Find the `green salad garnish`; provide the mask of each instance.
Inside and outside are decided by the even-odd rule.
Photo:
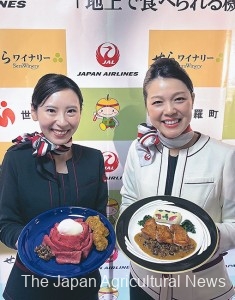
[[[185,220],[180,224],[187,232],[196,233],[195,227],[194,224],[189,220],[187,219]]]
[[[138,225],[143,226],[144,226],[145,223],[148,219],[153,218],[149,215],[145,215],[142,220],[138,221]]]

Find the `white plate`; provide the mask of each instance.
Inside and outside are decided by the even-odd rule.
[[[196,269],[204,264],[213,256],[217,249],[219,240],[218,230],[214,222],[204,209],[192,202],[182,198],[162,195],[142,199],[135,202],[125,209],[125,210],[119,217],[116,223],[116,234],[118,246],[131,261],[145,269],[163,274],[177,274]],[[143,219],[146,214],[153,215],[156,208],[161,209],[165,207],[169,210],[178,211],[182,214],[183,220],[188,219],[195,225],[196,231],[195,235],[191,233],[189,235],[193,237],[198,244],[197,247],[198,251],[193,254],[188,256],[181,260],[172,260],[172,263],[166,263],[166,260],[156,259],[141,250],[134,240],[134,237],[136,233],[140,232],[141,226],[138,225],[138,221]]]
[[[168,263],[177,262],[185,259],[192,256],[200,250],[203,245],[203,252],[209,245],[210,241],[206,238],[205,234],[207,229],[204,223],[197,217],[192,213],[184,209],[171,204],[166,204],[166,202],[163,204],[157,200],[147,204],[140,208],[135,212],[130,220],[128,230],[128,235],[130,243],[132,247],[132,249],[129,244],[127,249],[135,255],[139,255],[143,259],[147,261],[159,263]],[[181,223],[187,219],[191,221],[195,228],[196,233],[188,232],[188,236],[193,239],[194,239],[197,245],[194,251],[190,254],[184,258],[178,259],[167,260],[154,258],[143,251],[134,240],[135,235],[141,232],[141,228],[144,228],[137,223],[143,219],[145,215],[153,216],[156,209],[166,210],[175,212],[179,212],[182,216]],[[165,223],[158,223],[166,225],[171,226],[169,224]]]

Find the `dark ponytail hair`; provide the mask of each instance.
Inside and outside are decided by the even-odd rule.
[[[82,109],[83,101],[83,97],[80,89],[76,83],[71,79],[68,77],[64,75],[60,74],[49,73],[41,77],[37,83],[34,89],[32,97],[32,105],[35,110],[40,106],[53,94],[60,91],[67,89],[73,90],[78,97],[79,99],[80,108]]]

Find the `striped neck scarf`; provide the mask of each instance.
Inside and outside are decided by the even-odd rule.
[[[30,134],[26,133],[12,140],[13,143],[20,144],[30,144],[30,142],[32,146],[35,151],[33,152],[33,156],[38,157],[43,156],[50,152],[58,155],[68,151],[71,147],[72,143],[72,137],[66,144],[62,145],[56,145],[50,142],[42,133],[35,132]]]
[[[170,149],[176,149],[182,147],[188,143],[194,136],[194,132],[189,125],[183,133],[179,136],[175,138],[171,139],[165,137],[154,127],[145,123],[141,123],[138,127],[138,132],[136,148],[140,161],[141,166],[149,165],[152,163],[156,148],[155,147],[156,145],[161,144],[165,146]]]

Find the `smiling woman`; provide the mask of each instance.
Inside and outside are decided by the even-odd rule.
[[[167,58],[160,58],[155,60],[147,72],[143,85],[143,93],[145,105],[148,116],[148,123],[141,123],[138,127],[138,137],[133,142],[129,150],[123,174],[123,185],[121,190],[122,200],[121,210],[131,207],[139,200],[149,197],[167,195],[183,198],[203,208],[211,217],[220,231],[220,244],[216,246],[214,255],[209,263],[203,263],[199,270],[184,270],[184,274],[171,274],[169,279],[180,278],[181,285],[177,288],[169,286],[159,287],[153,285],[146,287],[135,285],[130,286],[130,299],[160,299],[169,300],[173,298],[182,300],[215,299],[221,300],[228,299],[234,295],[233,287],[226,270],[223,259],[224,252],[235,248],[235,241],[232,237],[235,233],[235,152],[234,147],[215,140],[203,134],[192,130],[190,125],[195,97],[192,81],[185,71],[176,60]],[[147,278],[153,278],[156,282],[163,278],[164,270],[161,270],[163,274],[148,270],[139,264],[131,263],[131,278],[137,282],[146,282]],[[202,287],[198,285],[188,287],[185,281],[186,276],[206,280],[224,278],[224,286],[211,289],[208,285]],[[159,206],[160,210],[165,209]]]
[[[158,129],[166,138],[174,138],[180,135],[188,126],[191,120],[192,116],[192,110],[193,106],[194,94],[190,93],[186,85],[181,81],[177,79],[172,78],[166,79],[160,77],[159,79],[155,79],[150,83],[147,86],[148,95],[146,101],[146,106],[149,117],[153,126]]]
[[[80,90],[76,83],[65,75],[57,74],[47,74],[40,78],[33,91],[31,107],[32,118],[39,123],[41,132],[28,133],[13,140],[15,145],[9,148],[4,157],[2,165],[2,172],[0,178],[0,241],[10,248],[17,248],[19,236],[26,224],[40,214],[54,208],[72,206],[89,208],[105,215],[108,195],[103,155],[99,150],[72,143],[72,138],[79,125],[82,110],[83,98]],[[98,267],[92,270],[88,275],[84,276],[85,280],[92,278],[94,282],[88,287],[77,286],[72,289],[54,285],[54,279],[48,279],[48,284],[46,288],[42,286],[35,289],[32,284],[25,285],[24,277],[33,275],[17,256],[16,261],[11,272],[3,295],[5,299],[24,300],[37,300],[54,298],[56,299],[97,300],[101,280]]]
[[[33,103],[32,106],[31,114],[34,121],[38,121],[43,132],[46,138],[55,144],[60,145],[66,144],[71,138],[74,133],[77,129],[80,121],[81,114],[81,110],[78,96],[74,91],[69,89],[66,89],[61,91],[56,92],[47,98],[45,102],[40,105],[35,109]]]

